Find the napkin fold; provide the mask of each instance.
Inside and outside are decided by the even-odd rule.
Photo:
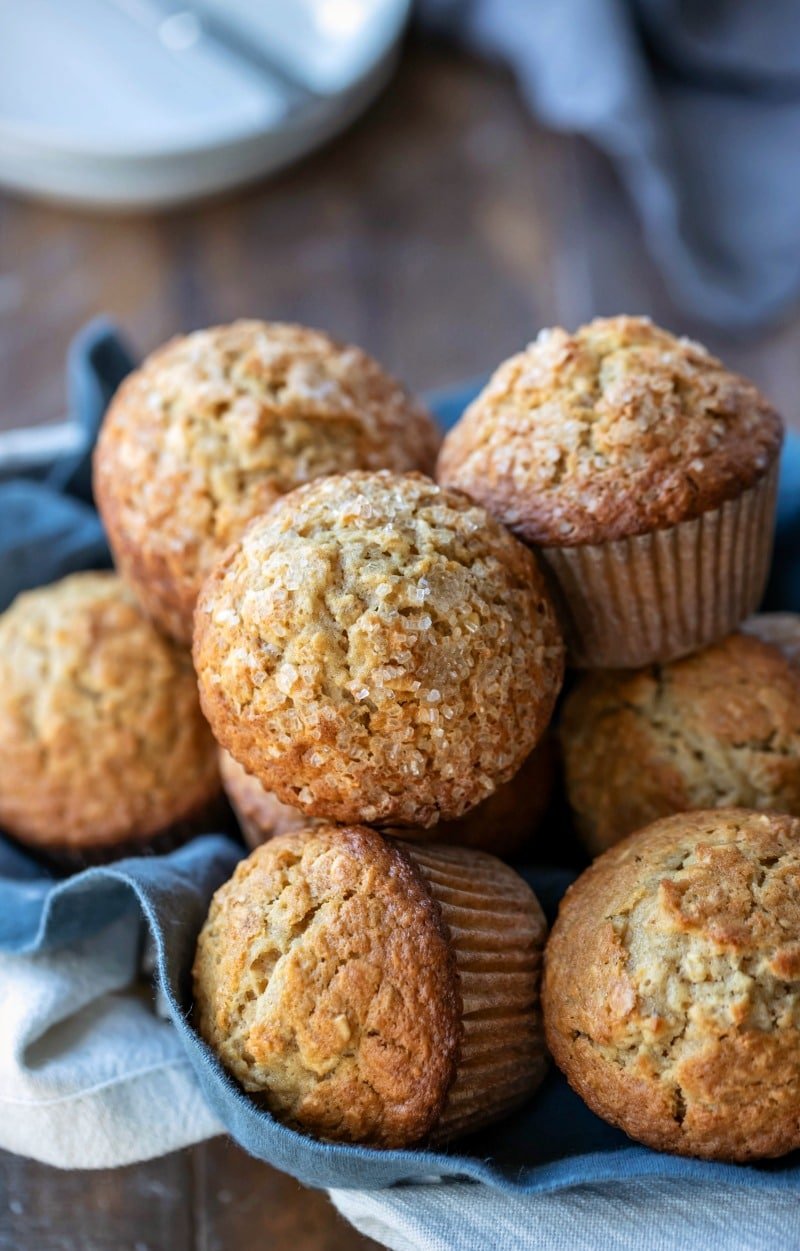
[[[95,934],[37,958],[0,954],[0,1145],[7,1150],[63,1168],[99,1168],[116,1166],[167,1153],[218,1134],[223,1128],[200,1095],[192,1069],[174,1027],[156,1014],[148,987],[138,985],[142,935],[139,915],[133,912],[105,929],[99,951]]]

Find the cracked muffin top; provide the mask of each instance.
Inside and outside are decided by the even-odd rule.
[[[731,372],[699,345],[661,330],[644,317],[599,318],[571,334],[560,328],[543,330],[532,345],[502,364],[444,441],[436,475],[444,485],[465,491],[529,543],[557,546],[595,544],[665,528],[717,507],[754,485],[774,462],[782,442],[782,421],[751,383]]]
[[[103,424],[95,456],[95,492],[114,555],[147,612],[163,630],[182,642],[190,642],[193,609],[202,580],[231,541],[238,539],[249,521],[267,510],[278,497],[317,476],[357,469],[432,470],[439,438],[433,421],[373,359],[356,347],[339,344],[321,332],[290,324],[241,321],[174,339],[148,358],[120,387]]]
[[[206,582],[196,610],[194,655],[204,710],[221,745],[280,800],[313,816],[386,825],[428,825],[460,816],[510,778],[540,738],[550,718],[563,675],[563,645],[545,583],[532,554],[480,508],[422,476],[379,473],[322,478],[289,495],[249,528],[240,544],[229,551]]]
[[[732,809],[679,815],[656,822],[602,855],[567,892],[546,951],[543,997],[548,1046],[574,1088],[595,1112],[649,1146],[682,1154],[739,1161],[781,1155],[800,1145],[800,821],[788,816]]]
[[[111,573],[83,573],[20,596],[0,619],[0,828],[24,842],[50,851],[91,852],[123,842],[145,840],[195,815],[219,793],[215,743],[201,713],[190,658],[157,633],[122,582]]]
[[[560,729],[569,799],[584,841],[595,854],[654,819],[686,810],[735,806],[800,813],[800,616],[767,614],[749,619],[746,633],[735,633],[713,646],[681,660],[636,671],[600,671],[582,676],[566,700]]]
[[[456,1072],[461,1032],[461,998],[456,967],[445,924],[420,872],[403,850],[366,828],[321,826],[272,839],[239,864],[232,879],[218,890],[199,939],[194,967],[194,989],[198,1029],[245,1090],[260,1093],[271,1111],[281,1119],[324,1137],[390,1147],[422,1139],[438,1120]]]

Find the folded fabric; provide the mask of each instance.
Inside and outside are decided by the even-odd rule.
[[[192,1028],[189,975],[195,939],[212,891],[231,871],[243,848],[230,837],[206,836],[166,856],[136,857],[57,881],[9,841],[0,837],[0,1080],[0,1145],[65,1166],[113,1165],[153,1156],[226,1129],[246,1150],[313,1186],[377,1190],[402,1181],[418,1184],[387,1194],[387,1208],[371,1206],[372,1219],[409,1223],[401,1205],[413,1191],[417,1225],[398,1246],[485,1246],[500,1228],[494,1194],[517,1197],[503,1210],[547,1222],[541,1196],[599,1193],[598,1187],[651,1183],[704,1184],[703,1194],[719,1195],[725,1187],[772,1204],[776,1190],[795,1199],[800,1188],[800,1159],[796,1156],[747,1168],[676,1158],[640,1148],[592,1114],[554,1072],[534,1100],[499,1125],[442,1152],[376,1150],[318,1142],[278,1124],[227,1076]],[[782,541],[787,563],[776,570],[790,606],[800,609],[800,510],[793,492],[784,501]],[[551,917],[571,874],[567,870],[522,867]],[[41,525],[67,497],[55,482],[79,483],[85,463],[48,482],[40,481]],[[150,990],[138,975],[144,938],[149,935],[165,1020],[156,1010]],[[110,348],[109,331],[100,327],[83,344],[83,369],[97,373],[99,360],[120,358],[98,350],[100,339]],[[31,545],[22,581],[59,574],[48,554]],[[464,393],[435,403],[443,424],[450,424],[466,402]],[[800,450],[793,442],[786,460],[784,482],[796,482]],[[0,567],[7,533],[19,548],[26,538],[20,522],[0,535]],[[85,403],[101,406],[106,387],[84,386]],[[0,510],[17,489],[20,483],[0,483]],[[463,1205],[454,1180],[483,1182],[466,1190],[470,1202]],[[553,829],[548,858],[558,859],[561,832]],[[452,1179],[438,1188],[420,1185],[432,1178]],[[96,411],[84,419],[87,430],[96,430]],[[778,1244],[792,1245],[784,1223]],[[360,1221],[358,1202],[343,1207]],[[517,1227],[508,1215],[506,1231]]]
[[[337,1190],[329,1192],[336,1207],[361,1233],[397,1251],[518,1251],[522,1248],[540,1248],[549,1251],[699,1251],[768,1251],[800,1245],[800,1206],[794,1193],[779,1189],[754,1194],[732,1185],[708,1185],[660,1180],[637,1181],[620,1178],[614,1182],[579,1186],[541,1197],[509,1195],[462,1183],[402,1186],[376,1192]]]
[[[719,325],[742,328],[768,321],[797,298],[800,287],[800,176],[793,156],[800,143],[800,8],[790,0],[752,6],[733,0],[703,0],[690,5],[678,0],[566,0],[542,5],[525,0],[420,0],[421,13],[428,24],[511,66],[532,109],[551,127],[586,135],[613,158],[641,216],[650,249],[675,297],[692,313]]]

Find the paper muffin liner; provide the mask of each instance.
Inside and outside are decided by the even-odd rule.
[[[536,549],[554,578],[568,647],[568,663],[578,668],[625,668],[672,660],[702,648],[731,632],[759,606],[766,585],[773,545],[778,469],[778,458],[759,482],[736,498],[695,518],[663,530],[600,544],[571,547],[543,547]]]
[[[547,1064],[539,997],[542,956],[546,925],[537,901],[516,873],[493,857],[462,848],[405,843],[405,849],[423,875],[448,927],[460,982],[463,1032],[457,1070],[442,1114],[430,1138],[435,1142],[459,1137],[503,1116],[531,1095],[545,1075]]]

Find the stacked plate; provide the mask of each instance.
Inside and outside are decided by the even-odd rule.
[[[244,183],[294,161],[349,123],[375,95],[389,76],[411,0],[190,0],[74,0],[67,6],[56,0],[0,0],[0,184],[32,194],[82,204],[129,208],[170,206]]]

